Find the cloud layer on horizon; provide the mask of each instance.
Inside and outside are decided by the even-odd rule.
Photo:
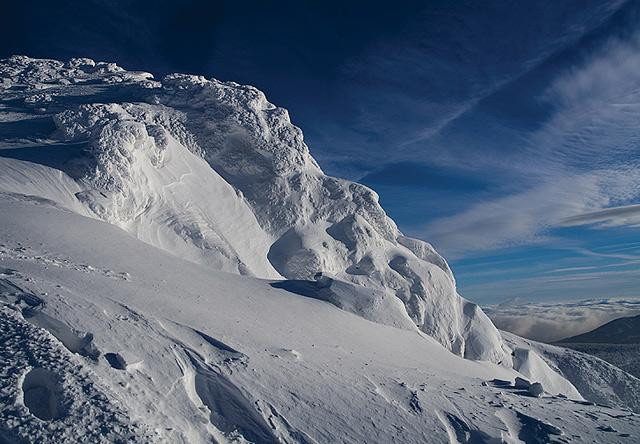
[[[553,342],[590,331],[612,320],[623,317],[634,316],[640,314],[640,299],[598,299],[560,303],[521,303],[513,302],[483,307],[484,310],[498,328],[532,340],[544,342]]]

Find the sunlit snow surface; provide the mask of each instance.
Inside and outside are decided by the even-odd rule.
[[[98,64],[88,59],[75,59],[68,63],[13,57],[0,66],[4,87],[2,96],[8,109],[3,114],[5,136],[0,190],[44,197],[76,212],[98,218],[122,228],[139,239],[181,257],[219,270],[264,278],[311,279],[319,272],[378,290],[401,301],[406,324],[427,333],[455,353],[468,358],[508,363],[510,357],[494,325],[478,307],[458,297],[449,265],[428,243],[404,237],[379,205],[376,193],[362,185],[324,175],[304,144],[301,130],[290,123],[287,111],[268,102],[263,93],[252,87],[189,75],[173,74],[156,83],[148,73],[128,72],[112,64]],[[22,159],[38,165],[16,166],[14,159]]]
[[[640,381],[593,357],[525,341],[497,330],[479,308],[458,296],[449,266],[427,243],[403,237],[378,204],[376,194],[363,186],[324,175],[310,155],[299,130],[289,123],[287,112],[270,104],[256,88],[177,74],[157,82],[149,74],[127,72],[114,65],[78,59],[65,63],[16,57],[0,63],[0,332],[3,346],[0,358],[0,438],[9,442],[113,441],[204,442],[584,442],[633,442],[639,428],[637,416]],[[546,393],[540,398],[511,384],[516,376],[541,383]]]

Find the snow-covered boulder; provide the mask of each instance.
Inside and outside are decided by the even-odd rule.
[[[532,381],[536,381],[544,386],[545,390],[554,394],[561,393],[566,395],[573,399],[582,399],[582,397],[576,388],[566,379],[561,375],[553,370],[541,356],[533,350],[529,348],[514,348],[513,355],[513,368]],[[529,387],[530,391],[533,388]],[[532,390],[539,390],[537,388]]]
[[[530,395],[536,397],[541,397],[544,393],[545,392],[544,388],[542,384],[538,382],[534,382],[536,383],[531,384],[528,390]]]
[[[264,277],[280,277],[266,258],[271,238],[264,232],[246,201],[199,156],[184,148],[166,128],[146,119],[146,105],[126,104],[99,104],[81,105],[53,116],[59,135],[67,141],[87,141],[86,157],[82,170],[70,170],[86,190],[75,195],[98,217],[123,228],[145,242],[159,246],[182,257],[227,271]]]
[[[514,387],[517,389],[527,389],[527,390],[531,387],[531,383],[528,380],[521,377],[516,377],[514,383]]]

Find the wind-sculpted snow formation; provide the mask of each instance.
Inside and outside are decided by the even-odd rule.
[[[150,74],[125,71],[112,64],[96,63],[88,59],[74,59],[70,63],[14,57],[2,62],[4,96],[41,110],[43,126],[49,118],[56,127],[42,134],[59,145],[49,150],[67,157],[58,166],[78,184],[73,194],[89,214],[127,230],[141,240],[188,259],[226,271],[265,278],[311,279],[318,271],[355,284],[374,288],[401,300],[411,323],[455,353],[471,359],[509,363],[510,356],[498,332],[480,308],[458,296],[453,275],[445,260],[428,243],[403,236],[378,203],[378,196],[366,186],[325,175],[311,156],[299,128],[291,124],[287,111],[268,102],[263,93],[252,87],[190,75],[174,74],[155,82]],[[53,199],[64,205],[75,199],[64,191]]]
[[[427,243],[403,236],[383,211],[374,192],[361,185],[325,175],[309,153],[299,129],[292,125],[286,111],[272,105],[253,87],[175,73],[158,82],[149,73],[125,71],[114,64],[76,58],[68,62],[14,57],[0,61],[0,341],[0,442],[213,442],[258,443],[371,442],[543,442],[592,441],[625,442],[640,430],[636,414],[640,381],[596,358],[501,335],[480,308],[460,297],[447,262]]]

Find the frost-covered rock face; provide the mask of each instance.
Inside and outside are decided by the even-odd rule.
[[[97,217],[130,231],[143,241],[156,245],[189,259],[223,270],[248,275],[271,277],[279,276],[265,257],[271,240],[261,228],[246,201],[198,156],[185,149],[165,127],[146,119],[147,110],[145,105],[125,103],[81,105],[53,116],[59,135],[67,141],[88,140],[84,169],[72,171],[86,190],[75,194]]]
[[[325,175],[311,156],[300,129],[291,124],[287,111],[268,102],[263,93],[252,87],[195,76],[173,74],[156,83],[148,73],[127,72],[112,64],[96,63],[88,59],[73,59],[70,63],[14,57],[0,63],[2,95],[19,100],[56,123],[48,137],[65,146],[79,147],[77,152],[61,166],[83,189],[74,195],[94,216],[122,227],[140,239],[188,259],[227,271],[261,277],[309,280],[319,271],[341,280],[375,289],[376,293],[397,297],[403,304],[409,325],[429,334],[454,353],[473,359],[511,364],[510,354],[497,330],[480,308],[458,296],[454,279],[446,261],[426,242],[404,237],[379,205],[376,193],[359,184]]]

